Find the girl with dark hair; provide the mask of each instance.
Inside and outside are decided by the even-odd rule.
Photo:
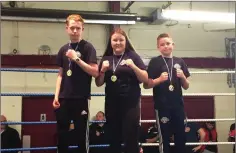
[[[121,28],[117,28],[113,30],[111,35],[106,49],[99,65],[99,77],[96,78],[96,85],[99,87],[106,83],[105,92],[105,110],[106,122],[108,130],[109,140],[110,145],[109,152],[114,153],[121,153],[121,143],[124,142],[124,153],[139,153],[139,148],[138,144],[139,140],[139,130],[140,108],[140,100],[141,92],[140,83],[147,82],[148,78],[145,65],[139,55],[136,53],[134,48],[131,44],[125,32]]]

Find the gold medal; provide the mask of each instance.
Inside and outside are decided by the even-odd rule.
[[[69,69],[67,72],[67,76],[71,76],[72,75],[72,71]]]
[[[169,90],[172,91],[174,90],[174,86],[173,85],[169,85]]]
[[[111,77],[111,81],[114,82],[116,82],[117,78],[115,75],[112,75]]]

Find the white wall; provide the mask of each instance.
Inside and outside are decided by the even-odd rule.
[[[161,25],[149,25],[146,23],[138,23],[135,25],[123,25],[121,26],[127,33],[138,53],[144,57],[151,57],[160,54],[156,49],[156,37],[163,32],[167,32],[172,35],[176,45],[174,52],[174,56],[187,57],[225,57],[225,52],[224,37],[235,37],[235,32],[205,32],[202,28],[202,24],[190,23],[192,28],[188,28],[187,23],[179,23],[179,25],[168,27]],[[42,45],[49,45],[53,54],[57,54],[59,48],[69,40],[65,32],[65,28],[64,24],[56,23],[38,23],[16,22],[1,22],[1,38],[1,48],[2,54],[8,54],[15,48],[19,50],[21,54],[38,54],[38,48]],[[2,84],[1,88],[2,92],[54,92],[55,84],[56,74],[42,73],[29,73],[7,72],[2,72],[1,80]],[[190,88],[184,93],[212,93],[216,92],[231,93],[236,90],[233,88],[229,88],[227,84],[227,76],[224,74],[213,74],[204,75],[193,74],[190,80],[191,84]],[[107,2],[26,2],[25,7],[43,8],[72,9],[94,11],[107,11]],[[98,55],[102,54],[106,46],[108,31],[108,26],[102,25],[90,25],[85,26],[84,38],[92,43],[97,50]],[[234,117],[235,107],[234,96],[215,96],[215,113],[216,118],[230,118]],[[21,121],[21,97],[1,97],[2,105],[1,112],[7,116],[9,120],[16,121]],[[229,3],[209,2],[199,3],[201,2],[193,2],[192,10],[208,10],[228,12],[234,11],[234,5],[229,5]],[[148,15],[156,8],[161,6],[165,2],[135,2],[131,8],[131,13],[137,13],[141,15]],[[92,117],[100,110],[104,110],[104,97],[92,97],[90,108]],[[219,141],[226,141],[229,127],[232,122],[217,122],[217,129],[219,137]],[[170,9],[189,9],[189,3],[185,2],[174,2]],[[220,153],[225,153],[230,152],[232,147],[227,145],[219,145]],[[104,86],[99,88],[95,86],[94,81],[92,82],[92,93],[104,92]],[[142,89],[142,92],[151,94],[151,90],[146,90]],[[121,4],[122,8],[128,2],[122,2]],[[200,71],[200,69],[189,69],[192,71]],[[21,126],[16,126],[20,132]],[[210,69],[204,69],[208,71]]]

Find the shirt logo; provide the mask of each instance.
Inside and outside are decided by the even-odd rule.
[[[161,120],[162,123],[167,123],[169,120],[170,119],[166,117],[162,117]]]
[[[86,115],[87,113],[84,109],[81,113],[81,115]]]
[[[81,53],[78,51],[76,51],[77,57],[80,58],[81,58]]]
[[[181,67],[177,62],[174,66],[175,69],[181,69]]]
[[[121,66],[123,66],[126,62],[127,61],[123,59],[120,63]]]

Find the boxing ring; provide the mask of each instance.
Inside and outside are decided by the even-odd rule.
[[[1,68],[1,71],[14,72],[35,72],[54,73],[58,73],[58,70],[54,69],[36,69],[16,68]],[[2,149],[0,150],[1,152],[22,151],[44,150],[54,150],[58,147],[54,146],[52,147],[46,147],[26,148]],[[1,96],[52,96],[55,94],[53,93],[29,93],[31,92],[25,93],[26,92],[22,93],[1,93]],[[235,93],[184,93],[183,96],[235,96]],[[32,124],[54,124],[57,122],[55,121],[41,121],[37,122],[2,122],[1,124],[15,125]],[[189,119],[186,121],[191,122],[206,122],[210,121],[217,122],[231,121],[235,121],[235,118],[223,118],[219,119]],[[234,142],[200,142],[196,143],[186,143],[186,145],[233,145],[236,143]],[[193,74],[233,74],[236,72],[234,71],[196,71],[192,72],[189,73]],[[159,143],[142,143],[139,145],[144,146],[159,146]],[[155,120],[140,120],[140,123],[154,123],[157,121]],[[89,147],[107,147],[110,145],[106,144],[102,144],[104,145],[89,145]],[[105,96],[105,94],[103,93],[94,93],[90,95],[93,96]],[[142,96],[152,96],[152,94],[142,94]],[[97,123],[102,121],[90,121],[90,123]],[[70,148],[76,148],[79,146],[70,146]],[[170,143],[170,145],[174,145],[174,143]]]

